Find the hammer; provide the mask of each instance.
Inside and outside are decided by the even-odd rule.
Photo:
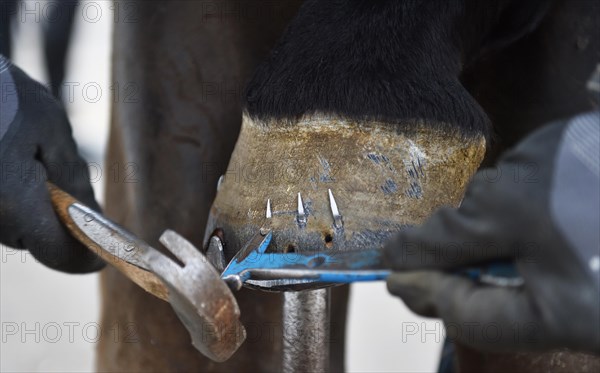
[[[231,290],[203,253],[181,236],[170,230],[166,230],[159,239],[164,246],[181,264],[152,247],[142,240],[102,215],[79,202],[73,197],[53,184],[47,183],[53,205],[60,219],[75,238],[142,288],[157,297],[170,303],[177,315],[190,334],[193,346],[210,359],[220,363],[227,360],[245,340],[246,332],[239,320],[240,310]]]

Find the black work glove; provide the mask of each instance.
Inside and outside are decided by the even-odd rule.
[[[387,243],[384,256],[387,263],[395,271],[388,279],[388,290],[403,299],[407,306],[419,315],[443,318],[448,338],[477,349],[498,352],[548,349],[561,347],[600,353],[599,219],[600,209],[599,159],[600,113],[592,112],[567,121],[546,126],[534,133],[502,157],[496,169],[485,169],[478,172],[469,186],[459,209],[444,208],[436,212],[421,226],[404,231]],[[460,269],[500,260],[513,259],[525,283],[518,288],[483,285],[458,274]]]
[[[92,208],[100,210],[93,195],[86,163],[78,154],[66,113],[45,87],[31,79],[26,74],[0,55],[0,143],[1,175],[0,182],[0,243],[17,248],[28,249],[37,260],[52,268],[69,273],[84,273],[99,270],[104,264],[100,259],[71,236],[58,219],[53,209],[45,180],[51,181]]]

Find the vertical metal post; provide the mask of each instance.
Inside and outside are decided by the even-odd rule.
[[[329,335],[330,313],[330,288],[296,292],[284,292],[283,321],[283,372],[325,372],[329,370]]]

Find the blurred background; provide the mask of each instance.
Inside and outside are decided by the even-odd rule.
[[[80,276],[63,274],[46,268],[27,253],[0,245],[1,250],[0,277],[0,321],[2,329],[2,339],[0,345],[0,372],[76,372],[93,371],[95,348],[99,331],[99,286],[97,274]],[[443,326],[439,320],[423,319],[412,314],[401,302],[387,293],[384,282],[353,285],[350,303],[347,346],[347,370],[351,372],[427,372],[436,371],[444,333]],[[110,65],[113,18],[111,1],[81,1],[74,13],[74,26],[66,61],[65,87],[71,87],[63,98],[81,152],[89,162],[102,165],[108,132],[111,95]],[[44,64],[43,41],[43,24],[53,1],[24,1],[18,4],[12,21],[13,39],[12,61],[36,79],[48,85],[49,75]],[[103,203],[103,179],[94,183],[97,199]]]

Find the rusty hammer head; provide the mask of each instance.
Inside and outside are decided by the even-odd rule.
[[[220,362],[227,360],[239,347],[245,339],[246,335],[245,329],[239,320],[240,311],[234,295],[226,283],[221,279],[220,275],[204,255],[188,241],[173,231],[167,229],[160,238],[160,242],[183,263],[183,267],[156,251],[147,251],[144,255],[144,259],[152,272],[162,279],[169,290],[169,301],[178,316],[190,333],[193,345],[206,356],[215,361]]]
[[[227,360],[239,347],[245,339],[245,330],[239,320],[240,311],[235,298],[227,284],[220,278],[219,274],[206,257],[187,240],[170,230],[165,231],[160,238],[161,242],[183,265],[177,263],[106,217],[82,204],[69,194],[48,182],[52,202],[59,217],[73,235],[86,246],[142,288],[161,299],[169,301],[178,316],[190,333],[193,345],[203,354],[214,361],[221,362]]]

